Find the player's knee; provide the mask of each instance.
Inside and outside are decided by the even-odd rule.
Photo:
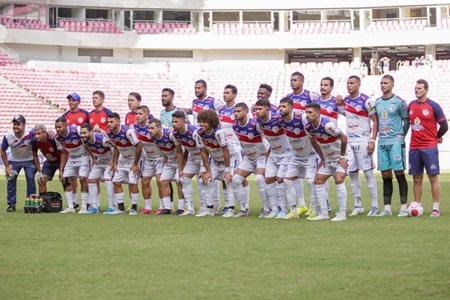
[[[266,181],[264,175],[258,174],[255,177],[255,179],[256,183],[259,188],[264,187],[266,185]]]
[[[180,180],[181,185],[184,186],[191,184],[191,178],[187,177],[180,177],[179,182]]]
[[[233,177],[232,182],[232,186],[235,188],[239,188],[240,184],[241,186],[242,184],[245,179],[244,177],[238,174],[235,174]]]

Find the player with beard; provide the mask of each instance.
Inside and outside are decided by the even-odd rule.
[[[239,164],[242,160],[242,149],[239,141],[233,129],[234,117],[235,100],[237,96],[237,88],[233,85],[228,85],[224,87],[223,97],[225,104],[218,109],[218,113],[221,127],[225,132],[230,152],[230,165],[234,172],[236,171]],[[239,196],[245,195],[243,205],[238,215],[241,216],[245,216],[248,214],[249,204],[249,198],[250,188],[247,180],[245,178],[243,182],[244,188],[244,193]],[[226,202],[224,208],[221,213],[223,215],[227,213],[228,207],[228,203]],[[223,188],[224,197],[227,201],[228,197],[225,186]]]
[[[106,214],[114,209],[115,203],[114,185],[111,180],[113,176],[113,173],[110,165],[112,160],[112,145],[109,138],[99,133],[94,133],[92,127],[88,122],[80,126],[80,135],[82,138],[84,144],[93,157],[91,170],[88,179],[88,187],[91,207],[87,211],[88,214],[95,214],[99,212],[99,193],[97,185],[100,180],[105,182],[109,205],[108,210],[104,213]]]
[[[156,181],[158,188],[160,207],[156,213],[159,215],[162,211],[162,201],[161,184],[160,179],[163,166],[164,156],[160,149],[150,135],[148,124],[149,110],[147,106],[143,105],[136,108],[136,123],[132,124],[130,128],[134,130],[143,147],[143,152],[145,152],[141,175],[142,180],[141,184],[145,207],[141,212],[141,214],[152,214],[152,200],[151,196],[152,194],[151,181],[153,177],[156,177]]]
[[[185,113],[184,109],[181,108],[174,105],[173,100],[174,102],[175,91],[169,88],[163,88],[161,94],[161,102],[164,109],[161,110],[160,115],[160,120],[163,126],[164,126],[170,130],[173,130],[172,117],[174,113],[180,111],[185,115],[186,123],[189,123],[189,119]]]
[[[234,108],[234,119],[233,128],[240,142],[244,155],[243,159],[239,165],[235,174],[234,174],[232,182],[236,200],[237,198],[241,204],[241,211],[243,206],[246,210],[236,216],[246,216],[248,209],[245,205],[245,200],[242,196],[244,192],[243,182],[250,174],[255,173],[255,179],[263,206],[259,218],[264,218],[270,214],[270,208],[267,197],[265,177],[264,177],[267,158],[270,146],[266,139],[263,137],[262,132],[256,120],[249,117],[249,108],[245,103],[241,102],[236,104]]]
[[[288,168],[285,175],[284,182],[286,189],[286,197],[291,210],[285,219],[293,219],[298,218],[298,214],[307,212],[308,210],[304,201],[300,202],[300,207],[296,208],[296,195],[295,182],[297,178],[305,178],[307,183],[311,200],[311,210],[310,217],[314,217],[317,212],[317,201],[314,183],[315,176],[317,171],[316,150],[312,146],[310,140],[306,134],[302,120],[302,115],[296,115],[293,108],[294,104],[292,98],[286,97],[280,100],[280,114],[283,118],[280,123],[284,129],[294,153],[290,160]]]
[[[271,86],[267,84],[261,84],[258,89],[257,94],[257,100],[266,100],[270,101],[271,94],[273,90]],[[256,110],[256,106],[254,103],[251,108],[251,113],[254,119],[257,119]],[[278,113],[278,108],[275,104],[270,104],[270,111],[273,113]]]
[[[129,186],[131,201],[131,208],[129,211],[129,215],[137,215],[137,208],[139,196],[138,182],[140,177],[140,168],[139,168],[142,151],[142,145],[138,139],[134,130],[126,126],[120,124],[120,116],[116,113],[111,113],[108,117],[108,129],[107,134],[114,146],[114,150],[113,159],[111,165],[113,173],[114,171],[113,181],[115,193],[115,197],[119,208],[114,210],[109,214],[121,214],[125,213],[124,198],[124,194],[122,184],[126,182]]]

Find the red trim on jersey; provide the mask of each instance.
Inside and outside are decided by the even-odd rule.
[[[368,111],[364,109],[356,110],[356,108],[348,104],[344,103],[344,108],[349,112],[358,115],[358,116],[367,117],[369,116]]]
[[[321,138],[317,136],[314,136],[314,139],[322,144],[326,144],[334,142],[337,140],[337,137],[328,137],[327,139]]]
[[[203,139],[203,141],[205,145],[206,146],[210,148],[216,148],[214,149],[221,148],[221,147],[218,143],[217,145],[208,141],[208,140]]]
[[[306,132],[303,130],[298,134],[297,134],[293,131],[287,130],[285,127],[285,133],[288,137],[293,138],[301,138],[306,136]]]
[[[223,115],[219,115],[220,121],[223,122],[227,123],[232,124],[234,123],[234,119],[231,118],[231,116]]]
[[[276,133],[270,130],[266,129],[265,130],[262,126],[261,128],[263,132],[263,134],[267,135],[268,136],[280,136],[284,134],[285,134],[284,130],[283,128],[279,128],[278,132]]]
[[[263,141],[262,136],[256,136],[251,139],[246,135],[241,134],[237,133],[236,134],[239,140],[244,142],[251,143],[261,143]]]

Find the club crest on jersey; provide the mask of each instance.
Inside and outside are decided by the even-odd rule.
[[[362,107],[359,105],[358,104],[355,108],[357,112],[361,111]]]
[[[429,111],[426,109],[425,108],[422,112],[424,116],[425,116],[429,115]]]
[[[250,133],[249,132],[248,137],[251,141],[254,137],[254,134],[253,133]]]
[[[83,118],[79,117],[81,118],[78,118],[78,122],[81,123],[83,122]]]
[[[279,129],[277,126],[273,127],[272,129],[274,133],[278,133]]]
[[[395,105],[391,105],[390,104],[389,109],[391,112],[395,112],[396,108],[396,106]]]
[[[50,147],[49,150],[50,152],[54,152],[55,151],[53,147]]]
[[[104,117],[102,117],[101,120],[102,123],[106,123],[106,118]]]
[[[329,106],[328,108],[327,106],[327,111],[328,113],[332,113],[333,111],[333,107]]]
[[[75,145],[79,142],[76,140],[72,140],[71,143]]]
[[[300,129],[299,128],[295,128],[294,131],[295,134],[298,135],[300,134]]]

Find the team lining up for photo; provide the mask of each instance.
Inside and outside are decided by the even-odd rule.
[[[224,87],[223,101],[207,96],[207,83],[203,80],[195,81],[195,96],[191,108],[178,108],[173,102],[175,92],[168,88],[163,89],[161,99],[163,108],[159,120],[151,115],[147,106],[141,104],[141,95],[131,92],[127,101],[131,111],[125,116],[125,124],[121,125],[120,117],[103,106],[105,95],[100,90],[93,93],[94,110],[90,113],[78,107],[82,99],[75,93],[67,96],[70,109],[55,121],[55,134],[40,123],[32,129],[26,127],[25,117],[19,114],[13,118],[13,130],[4,135],[1,151],[8,180],[7,213],[16,211],[16,196],[17,174],[24,167],[27,184],[27,196],[36,192],[34,180],[37,171],[40,194],[46,191],[46,182],[52,179],[58,169],[68,206],[61,213],[74,213],[78,205],[77,186],[81,191],[81,207],[78,213],[94,214],[100,212],[99,193],[99,182],[104,181],[108,200],[108,207],[104,214],[138,214],[139,180],[145,205],[140,214],[152,214],[152,197],[151,180],[155,176],[158,189],[159,203],[158,215],[173,214],[172,182],[176,182],[178,194],[177,215],[203,217],[219,214],[223,217],[244,217],[248,215],[250,186],[246,178],[253,173],[263,206],[259,218],[294,219],[305,213],[308,220],[329,220],[331,208],[328,201],[328,178],[333,176],[337,192],[338,209],[332,221],[346,221],[347,197],[345,178],[349,175],[354,204],[350,217],[363,214],[359,170],[364,172],[372,202],[367,216],[390,216],[394,173],[398,182],[401,206],[398,217],[407,216],[408,187],[404,171],[406,167],[406,153],[405,136],[411,124],[411,140],[409,154],[409,174],[413,176],[415,202],[421,202],[423,173],[425,167],[431,186],[433,201],[432,217],[439,217],[439,165],[437,144],[448,129],[447,121],[439,104],[427,98],[428,84],[425,80],[418,80],[415,87],[416,100],[408,104],[393,92],[394,78],[388,74],[382,77],[380,86],[383,95],[375,101],[360,91],[361,79],[351,75],[347,81],[348,96],[332,96],[334,81],[329,77],[322,78],[318,95],[303,88],[304,76],[298,71],[291,75],[292,93],[279,101],[279,107],[270,103],[271,86],[260,84],[256,103],[250,108],[243,102],[237,103],[237,88],[231,84]],[[379,211],[376,179],[373,172],[375,165],[372,157],[377,139],[378,169],[382,173],[384,209]],[[194,212],[194,191],[191,181],[195,175],[198,179],[199,210]],[[338,114],[345,115],[347,122],[346,135],[337,127]],[[131,206],[125,210],[123,184],[128,184]],[[305,203],[303,179],[305,179],[310,200],[309,208]],[[41,168],[37,151],[41,152],[47,158]],[[222,189],[225,204],[221,211],[220,193]],[[193,125],[189,121],[188,114],[193,114]]]

